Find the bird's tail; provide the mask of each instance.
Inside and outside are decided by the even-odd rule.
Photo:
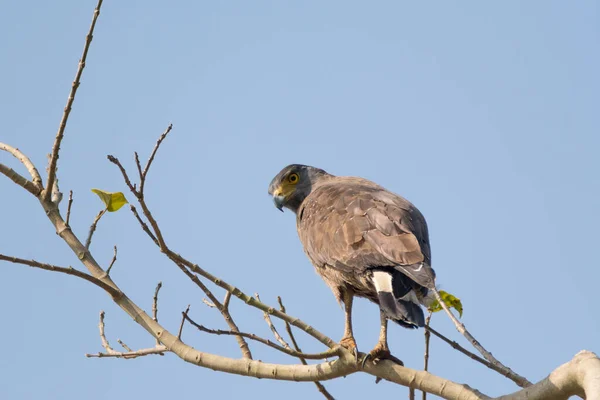
[[[427,296],[428,290],[412,281],[409,277],[398,271],[387,272],[389,271],[374,270],[373,273],[373,282],[377,292],[380,307],[384,312],[388,318],[407,328],[412,328],[423,327],[425,324],[425,319],[420,300]]]

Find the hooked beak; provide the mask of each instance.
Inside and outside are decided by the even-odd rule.
[[[275,205],[276,208],[283,212],[283,206],[285,199],[286,198],[282,195],[274,195],[273,197],[273,201]]]

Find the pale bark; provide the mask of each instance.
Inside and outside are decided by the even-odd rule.
[[[279,311],[246,294],[171,250],[166,244],[158,225],[143,200],[144,181],[159,145],[171,129],[171,125],[162,135],[152,153],[143,172],[136,153],[136,161],[140,178],[140,189],[136,190],[130,182],[124,169],[114,157],[110,160],[118,165],[122,172],[126,183],[138,199],[152,230],[136,215],[144,230],[163,252],[203,288],[199,278],[207,279],[225,290],[227,294],[222,304],[210,293],[209,298],[228,320],[231,316],[227,310],[231,296],[235,296],[247,304],[286,322],[288,331],[291,336],[291,326],[297,327],[333,350],[321,354],[335,354],[336,360],[309,365],[304,360],[308,356],[301,352],[292,336],[295,351],[282,338],[280,342],[287,352],[302,360],[303,364],[288,365],[267,363],[252,359],[247,345],[235,324],[231,321],[232,334],[237,336],[245,358],[235,359],[200,351],[184,343],[181,339],[181,326],[177,337],[165,329],[158,321],[156,307],[158,287],[154,299],[154,318],[147,314],[124,293],[111,278],[108,272],[116,260],[116,249],[108,271],[104,270],[96,261],[89,249],[91,230],[87,246],[82,243],[62,217],[52,192],[58,190],[57,165],[61,143],[85,63],[102,0],[99,0],[86,41],[85,46],[53,146],[49,163],[47,184],[44,189],[40,175],[30,159],[14,147],[0,143],[0,149],[9,152],[23,164],[31,176],[31,180],[0,163],[0,172],[37,198],[57,233],[71,249],[90,274],[76,270],[0,254],[0,260],[72,275],[90,282],[108,293],[114,302],[157,341],[157,347],[133,351],[123,344],[127,352],[121,353],[111,348],[104,334],[103,314],[99,326],[103,346],[108,353],[95,355],[128,358],[171,352],[186,362],[222,372],[265,379],[293,381],[325,381],[356,373],[367,373],[400,385],[430,393],[451,400],[489,399],[489,397],[472,388],[429,373],[404,367],[390,361],[369,362],[362,368],[353,355],[316,329],[304,322],[287,314],[283,308]],[[555,369],[548,377],[533,385],[514,393],[498,398],[504,400],[566,399],[575,394],[590,400],[600,400],[600,360],[593,352],[581,351],[572,360]],[[73,199],[70,195],[69,210]]]

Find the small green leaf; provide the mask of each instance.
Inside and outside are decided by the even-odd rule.
[[[462,317],[463,307],[460,299],[453,295],[447,292],[443,291],[439,291],[440,297],[449,308],[455,308],[458,312],[460,317]],[[436,299],[429,307],[429,311],[433,312],[437,312],[443,309]]]
[[[107,211],[114,212],[120,209],[124,205],[128,203],[128,202],[125,198],[124,194],[121,192],[117,192],[113,193],[104,191],[97,189],[90,189],[99,196],[106,206]]]

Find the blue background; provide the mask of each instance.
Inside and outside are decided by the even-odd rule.
[[[90,188],[127,192],[117,169],[105,159],[108,153],[119,157],[135,177],[134,150],[145,160],[159,134],[173,121],[174,130],[164,144],[149,175],[146,197],[171,247],[212,272],[273,305],[281,294],[289,311],[337,340],[343,333],[343,313],[302,252],[291,213],[279,214],[266,193],[271,178],[288,163],[312,164],[335,174],[369,178],[416,203],[428,220],[439,286],[461,297],[465,310],[463,322],[500,360],[531,380],[539,380],[583,348],[599,352],[600,319],[597,314],[599,195],[599,7],[597,1],[463,2],[294,2],[254,1],[208,2],[106,1],[99,19],[88,61],[62,146],[59,175],[62,192],[75,191],[71,225],[82,241],[101,204]],[[115,347],[119,337],[132,347],[150,347],[154,341],[98,289],[78,279],[1,262],[0,397],[8,399],[109,399],[178,397],[292,399],[320,398],[313,385],[271,381],[228,375],[192,366],[171,355],[130,360],[87,359],[82,355],[102,350],[97,332],[98,312],[106,309],[107,336]],[[24,150],[43,172],[78,61],[95,2],[5,2],[0,18],[0,113],[2,120],[0,140]],[[102,218],[91,248],[97,260],[107,267],[116,243],[120,255],[111,275],[127,294],[149,312],[155,284],[162,281],[159,321],[176,333],[181,311],[191,302],[191,316],[209,327],[225,327],[219,314],[202,303],[203,294],[158,251],[126,208]],[[37,200],[5,178],[0,178],[0,253],[81,268],[76,257],[55,234]],[[513,383],[432,338],[430,371],[495,396],[517,390]],[[407,389],[358,373],[325,385],[339,399],[406,395]],[[409,366],[422,369],[423,331],[408,331],[394,325],[390,332],[391,350]],[[375,306],[359,299],[355,308],[355,330],[360,349],[367,351],[377,342],[379,316]],[[235,339],[197,333],[187,326],[183,339],[203,351],[239,358]],[[260,312],[232,301],[233,315],[243,330],[271,336]],[[434,315],[432,326],[466,345],[444,314]],[[254,344],[256,359],[292,364],[291,359]],[[319,344],[299,333],[300,344],[305,351],[321,351]],[[3,151],[0,161],[25,174],[19,163]]]

